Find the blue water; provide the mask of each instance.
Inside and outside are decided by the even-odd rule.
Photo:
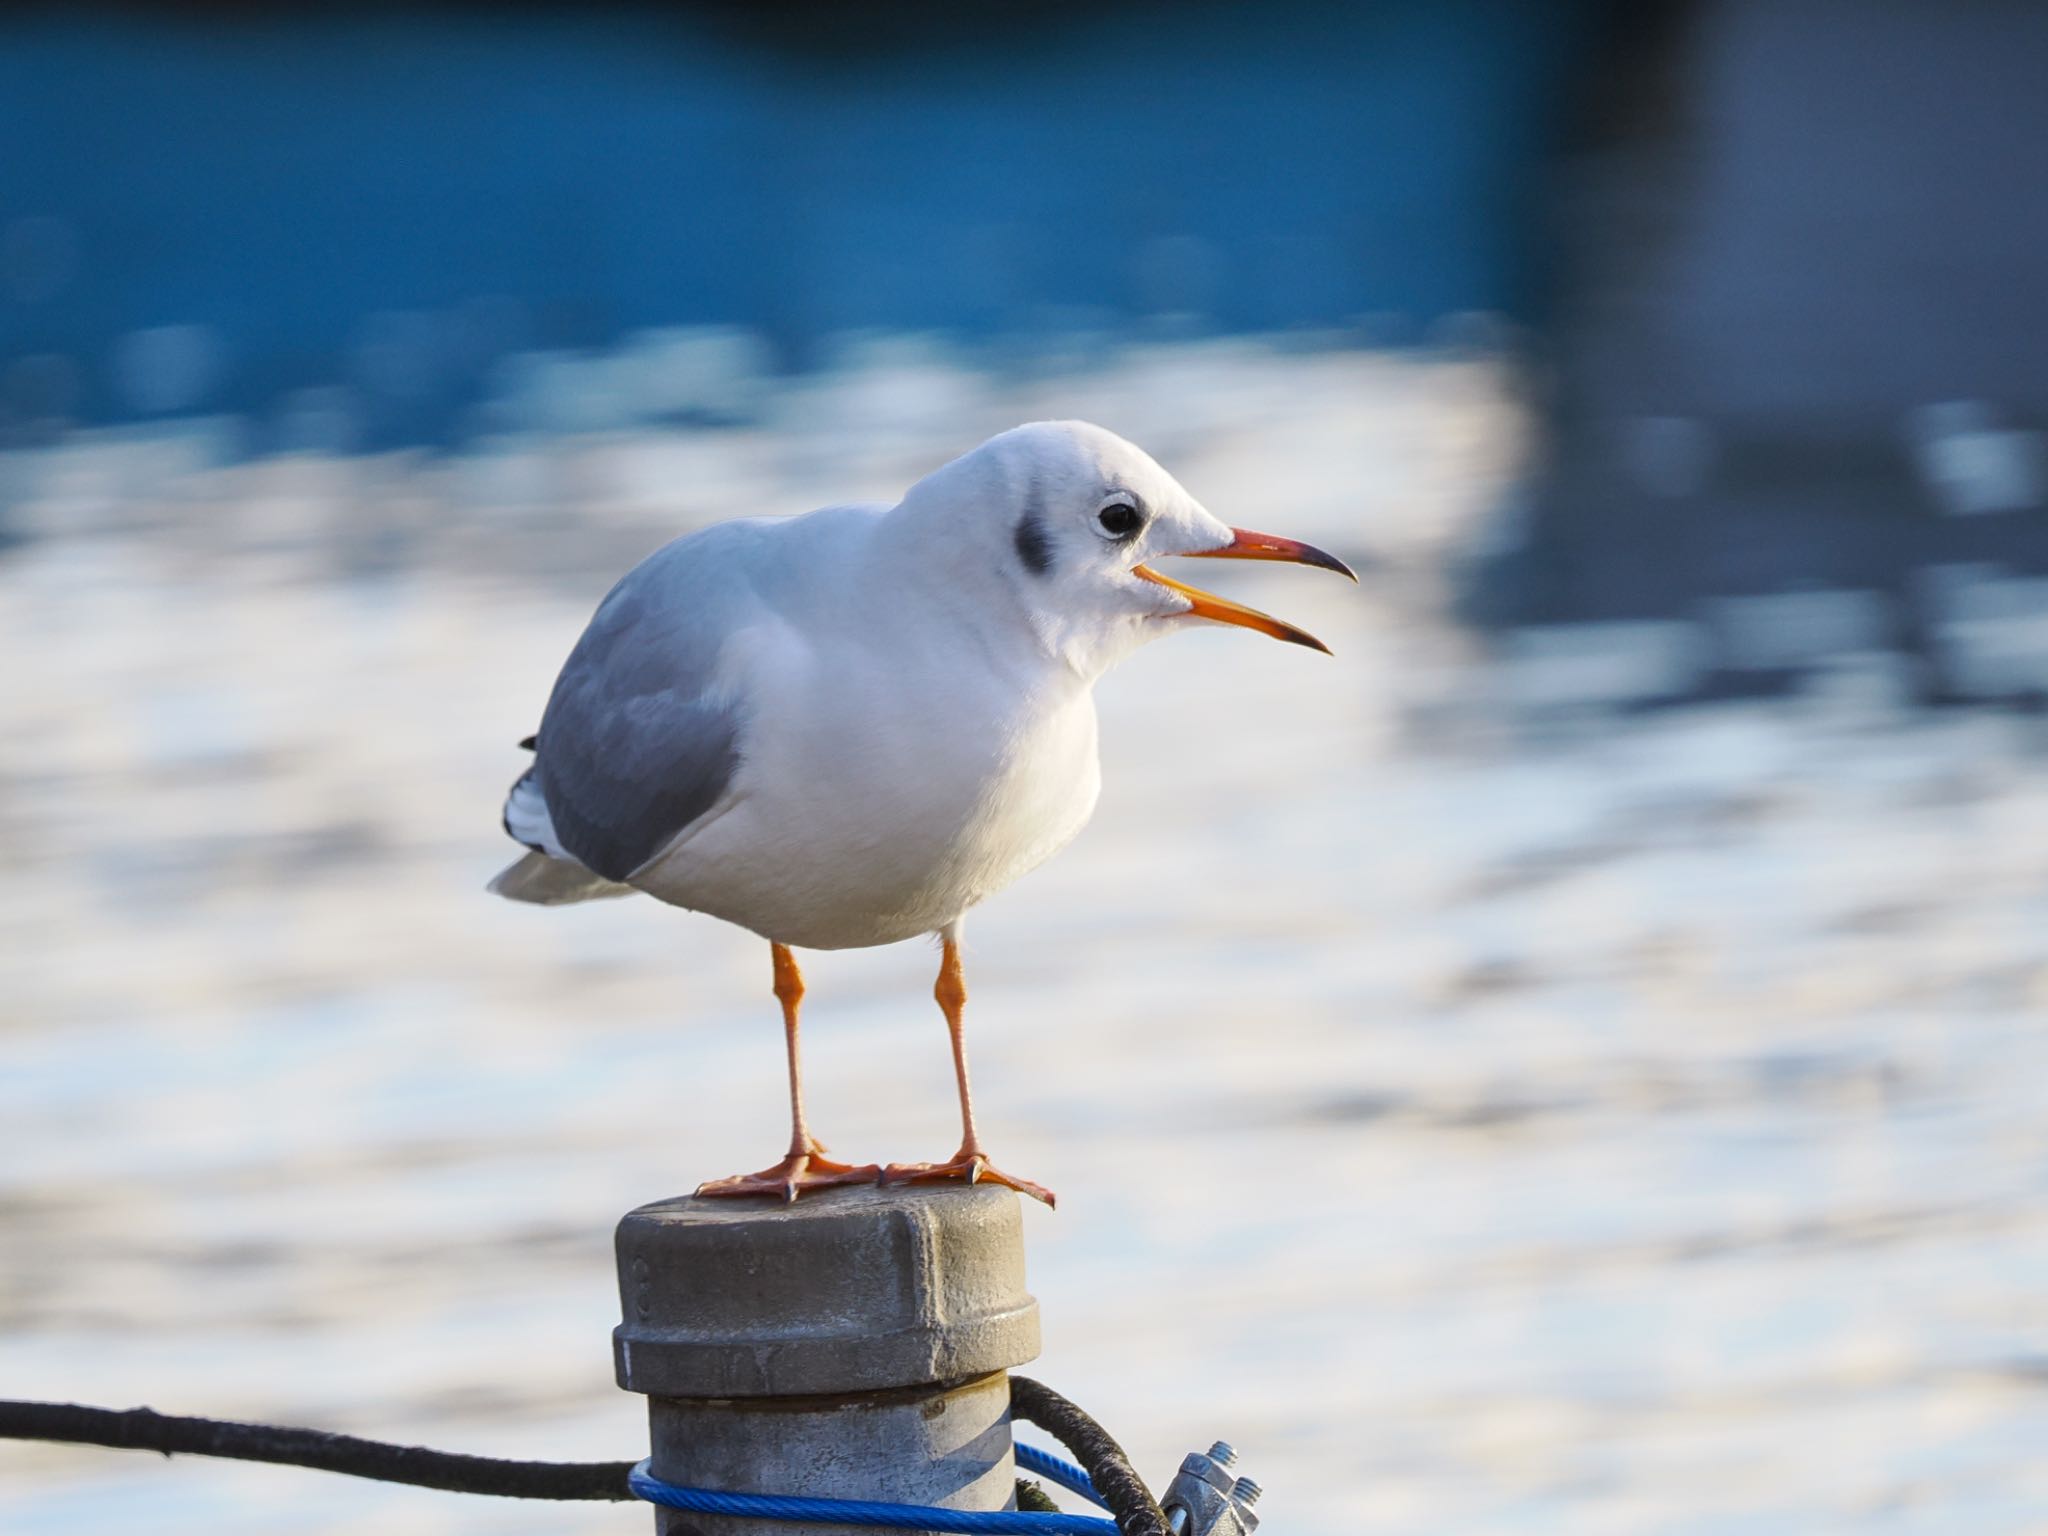
[[[434,433],[477,393],[495,360],[517,346],[587,347],[651,325],[724,323],[758,330],[785,364],[816,363],[846,331],[887,326],[1011,340],[1078,328],[1252,330],[1370,325],[1379,342],[1413,339],[1451,312],[1522,309],[1528,300],[1527,204],[1585,5],[1533,7],[1489,0],[1428,4],[1155,7],[896,17],[884,40],[800,14],[722,27],[699,15],[321,14],[191,21],[120,14],[13,22],[0,43],[0,378],[0,413],[118,420],[166,407],[122,362],[124,339],[147,327],[199,326],[205,354],[172,393],[179,410],[260,409],[301,387],[343,384],[370,397],[372,435]]]

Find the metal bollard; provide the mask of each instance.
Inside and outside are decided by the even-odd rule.
[[[624,1320],[613,1336],[618,1382],[649,1397],[652,1473],[665,1481],[726,1491],[895,1501],[986,1511],[1014,1506],[1014,1479],[1007,1370],[1035,1358],[1039,1347],[1038,1305],[1026,1292],[1018,1197],[994,1185],[825,1190],[789,1204],[683,1197],[641,1207],[622,1219],[615,1240]],[[750,1520],[656,1510],[660,1536],[852,1536],[854,1527]]]

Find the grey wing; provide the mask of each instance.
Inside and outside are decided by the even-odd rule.
[[[740,763],[740,702],[713,691],[718,660],[753,600],[744,572],[745,525],[729,525],[671,543],[627,574],[602,603],[559,676],[538,733],[535,769],[555,833],[564,851],[607,880],[622,881],[652,859],[724,796]]]

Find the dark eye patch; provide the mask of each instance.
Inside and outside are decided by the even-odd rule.
[[[1013,530],[1013,544],[1019,559],[1028,571],[1035,576],[1044,576],[1051,568],[1053,556],[1050,538],[1035,507],[1027,511]]]

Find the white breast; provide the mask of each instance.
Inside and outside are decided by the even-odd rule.
[[[986,656],[908,652],[896,645],[822,651],[792,633],[755,646],[749,707],[731,799],[635,876],[633,884],[661,899],[740,924],[776,942],[825,949],[883,944],[937,930],[1058,851],[1087,823],[1099,791],[1095,711],[1089,686],[1052,668],[999,666]]]

